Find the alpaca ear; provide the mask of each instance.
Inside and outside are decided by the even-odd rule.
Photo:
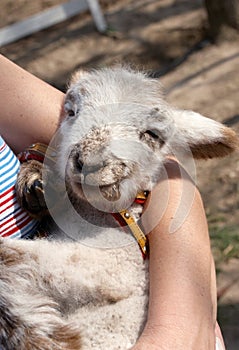
[[[180,110],[173,110],[173,118],[175,123],[176,131],[180,139],[188,144],[194,157],[200,159],[204,159],[216,157],[222,157],[227,155],[236,150],[239,146],[239,140],[235,132],[222,124],[192,111]]]
[[[82,78],[86,75],[87,75],[87,71],[81,70],[77,70],[72,76],[69,85],[69,87],[66,94],[64,108],[66,113],[68,117],[73,117],[77,115],[80,109],[82,102],[82,97],[84,94],[84,88],[78,84]]]
[[[81,69],[80,69],[74,73],[71,78],[69,85],[69,87],[66,94],[64,108],[67,116],[70,117],[75,117],[78,113],[82,104],[82,96],[84,95],[85,91],[83,87],[78,84],[83,77],[88,74],[88,72]]]
[[[82,97],[78,90],[73,88],[71,89],[69,89],[67,93],[65,98],[64,109],[68,117],[76,117],[80,110],[82,102]]]

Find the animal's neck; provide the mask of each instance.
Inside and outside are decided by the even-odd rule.
[[[60,200],[62,205],[56,208],[56,210],[51,213],[52,218],[55,223],[51,230],[52,233],[50,237],[51,240],[78,241],[88,246],[100,248],[115,248],[123,245],[127,245],[133,242],[131,234],[126,234],[119,225],[118,223],[110,213],[103,212],[92,206],[86,201],[83,200],[68,192],[64,200]]]
[[[98,210],[82,198],[78,198],[72,191],[69,191],[69,197],[71,201],[58,216],[57,223],[66,238],[69,238],[75,240],[82,241],[82,243],[96,247],[109,248],[114,248],[134,243],[136,243],[128,227],[126,225],[123,229],[119,223],[111,213]],[[142,211],[142,206],[138,204],[134,204],[129,209],[131,215],[138,218]]]

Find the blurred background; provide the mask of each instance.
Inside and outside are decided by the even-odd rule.
[[[134,68],[145,70],[155,77],[160,79],[164,87],[166,99],[174,105],[186,109],[191,109],[228,125],[239,132],[239,0],[233,0],[103,0],[99,2],[107,27],[103,33],[98,32],[90,12],[86,10],[60,23],[8,44],[0,46],[1,53],[35,75],[64,91],[71,74],[78,68],[97,68],[117,64],[127,64]],[[197,184],[202,194],[208,219],[213,253],[216,263],[218,282],[218,316],[223,332],[228,350],[239,350],[239,154],[235,153],[228,158],[197,163]],[[53,8],[64,3],[64,0],[2,0],[0,14],[0,30],[12,24]]]

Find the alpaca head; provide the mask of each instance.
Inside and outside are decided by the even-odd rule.
[[[109,210],[114,210],[116,206],[121,209],[128,205],[129,201],[133,200],[137,192],[141,190],[150,190],[157,180],[165,159],[169,155],[179,152],[190,151],[192,156],[205,159],[230,154],[238,145],[238,140],[234,132],[221,124],[191,111],[185,111],[177,110],[167,104],[162,98],[161,87],[158,81],[148,78],[145,74],[122,68],[115,68],[84,73],[80,72],[74,77],[67,93],[65,103],[66,118],[61,127],[62,140],[59,155],[59,162],[60,172],[77,196],[98,203],[104,202]]]

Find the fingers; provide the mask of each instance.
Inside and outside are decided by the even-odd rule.
[[[220,328],[217,322],[216,325],[215,329],[216,339],[216,350],[226,350],[222,335]]]
[[[216,350],[225,350],[224,344],[223,344],[221,339],[217,337],[216,338]]]

